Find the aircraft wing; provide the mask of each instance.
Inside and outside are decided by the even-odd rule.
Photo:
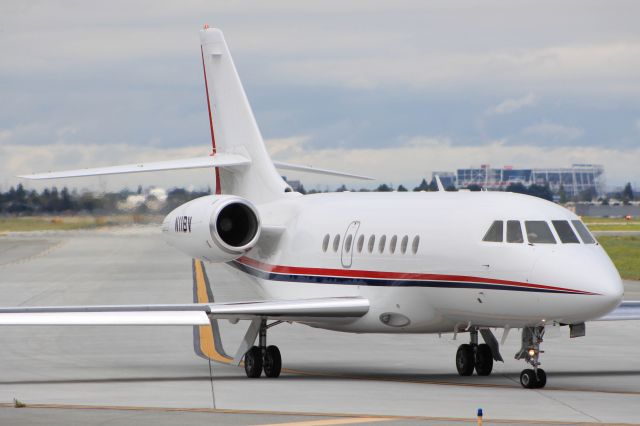
[[[89,168],[55,172],[49,172],[17,176],[21,178],[39,180],[45,179],[66,178],[133,173],[172,170],[205,168],[220,167],[225,168],[245,165],[250,163],[250,159],[241,155],[233,154],[219,153],[213,156],[199,157],[156,162],[143,163],[94,168]]]
[[[225,303],[169,304],[165,305],[124,305],[25,307],[0,308],[0,325],[209,325],[211,319],[222,319],[243,320],[266,319],[300,322],[312,322],[318,319],[340,319],[361,317],[369,311],[369,300],[357,297],[337,297],[333,298],[299,299],[295,300],[271,300]]]
[[[596,321],[613,321],[636,320],[640,320],[640,301],[623,301],[618,307],[608,314],[602,317],[595,320]]]

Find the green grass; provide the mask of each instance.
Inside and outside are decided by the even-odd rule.
[[[640,231],[640,220],[636,217],[632,218],[630,221],[623,218],[612,218],[590,217],[582,217],[583,222],[586,224],[591,231]]]
[[[625,279],[640,280],[640,236],[601,236],[597,239],[609,255],[616,266],[621,276]]]
[[[131,215],[94,216],[83,215],[77,216],[38,216],[16,217],[0,217],[0,234],[4,232],[47,231],[52,230],[62,231],[66,230],[89,229],[107,226],[124,225],[138,223],[147,223],[156,221],[155,217]]]

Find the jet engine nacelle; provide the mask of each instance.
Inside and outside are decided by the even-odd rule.
[[[260,222],[257,210],[249,201],[240,197],[229,195],[210,195],[193,200],[182,205],[173,210],[163,221],[162,230],[164,237],[169,244],[192,257],[213,262],[228,262],[241,256],[253,247],[257,243],[260,233]]]

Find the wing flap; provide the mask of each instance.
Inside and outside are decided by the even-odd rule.
[[[155,162],[131,164],[97,168],[89,168],[55,172],[49,172],[17,176],[21,178],[39,180],[45,179],[66,178],[133,173],[173,170],[221,167],[226,168],[248,165],[251,162],[249,158],[238,154],[218,153],[214,156],[210,156]]]
[[[339,319],[361,317],[369,311],[369,301],[363,298],[353,297],[329,298],[288,300],[272,300],[245,302],[197,304],[141,305],[127,305],[24,307],[0,308],[0,325],[210,325],[210,319],[233,319],[252,320],[258,318],[306,322],[315,320],[332,318]]]
[[[640,320],[640,301],[623,301],[618,307],[608,314],[602,317],[593,321],[613,321],[636,320]]]

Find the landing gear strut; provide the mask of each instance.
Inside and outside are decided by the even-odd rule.
[[[470,343],[460,345],[456,354],[456,367],[460,376],[472,376],[475,367],[476,373],[481,376],[486,376],[490,375],[492,371],[494,358],[490,346],[486,344],[478,344],[478,329],[470,329]]]
[[[520,375],[520,382],[523,387],[529,389],[543,388],[546,384],[547,379],[545,371],[539,367],[541,364],[539,360],[540,354],[544,352],[540,350],[540,343],[542,343],[545,330],[544,326],[538,326],[534,327],[525,327],[522,331],[522,345],[520,350],[515,357],[517,359],[523,359],[534,368],[524,369]]]
[[[267,329],[281,323],[280,321],[267,325],[266,320],[261,321],[259,333],[259,344],[250,348],[244,355],[244,366],[247,377],[252,378],[256,378],[260,377],[263,371],[267,377],[275,378],[279,376],[281,372],[282,361],[280,352],[277,346],[267,346]]]

